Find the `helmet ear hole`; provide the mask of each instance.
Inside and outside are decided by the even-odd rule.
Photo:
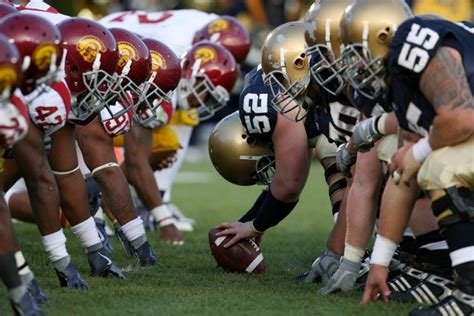
[[[247,137],[246,140],[247,144],[251,146],[254,146],[256,143],[256,139],[253,137]]]
[[[387,44],[390,38],[391,30],[391,28],[390,27],[386,27],[385,29],[380,31],[377,35],[376,37],[378,42],[382,44]]]
[[[301,53],[300,56],[299,56],[294,60],[294,64],[296,68],[301,69],[304,67],[305,63],[305,57],[306,57],[305,53]]]

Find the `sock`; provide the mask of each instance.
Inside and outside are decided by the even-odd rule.
[[[137,249],[147,241],[145,230],[142,219],[138,217],[121,226],[121,228],[127,238],[135,249]]]
[[[474,262],[467,262],[456,266],[455,270],[458,277],[456,279],[456,286],[462,291],[470,295],[474,295]]]
[[[69,256],[69,255],[66,249],[66,238],[64,234],[62,228],[56,232],[45,236],[42,236],[42,240],[44,248],[48,254],[49,258],[53,263],[62,259]]]
[[[11,254],[0,256],[0,277],[7,288],[9,290],[16,288],[22,285],[22,283],[16,267],[15,254],[11,252]]]
[[[93,217],[89,217],[89,218],[82,222],[78,224],[71,227],[73,234],[79,239],[81,244],[84,249],[86,249],[86,254],[91,252],[96,251],[102,248],[102,244],[99,236],[97,230]]]
[[[62,258],[58,260],[53,262],[53,265],[55,269],[61,272],[65,271],[68,266],[70,263],[70,257],[68,254],[67,256]]]
[[[449,226],[445,228],[444,232],[449,248],[450,255],[453,267],[456,269],[458,265],[461,265],[468,262],[474,262],[474,222],[460,222]]]
[[[15,254],[15,257],[17,270],[22,282],[24,285],[28,285],[34,278],[34,274],[33,273],[30,269],[28,264],[23,255],[21,251],[17,251]]]

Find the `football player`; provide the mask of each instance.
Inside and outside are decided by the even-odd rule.
[[[402,4],[397,1],[359,1],[341,21],[341,35],[350,48],[348,59],[351,63],[346,72],[352,86],[372,100],[386,92],[392,98],[400,127],[418,135],[420,139],[415,144],[408,142],[394,154],[390,168],[395,182],[410,185],[416,173],[419,186],[428,193],[432,202],[432,207],[448,243],[453,267],[457,275],[454,290],[441,297],[438,303],[428,307],[412,310],[411,315],[472,314],[474,306],[473,276],[474,254],[473,250],[474,239],[472,218],[473,136],[473,91],[470,47],[473,37],[473,26],[468,23],[454,23],[449,21],[412,18],[409,11],[404,9]],[[402,220],[380,227],[371,261],[372,267],[363,301],[377,300],[379,293],[385,301],[388,293],[385,282],[387,262],[391,257],[403,227]],[[391,22],[378,24],[379,16],[368,12],[377,12],[388,7],[392,15]]]
[[[0,237],[2,241],[0,248],[0,278],[6,286],[13,309],[16,314],[43,315],[37,304],[47,302],[46,297],[40,288],[33,274],[25,260],[16,240],[11,222],[9,211],[2,196],[0,204]],[[15,46],[9,43],[6,37],[0,36],[0,89],[1,93],[0,104],[0,117],[2,121],[0,125],[0,151],[3,156],[4,148],[12,146],[27,134],[28,128],[27,117],[27,108],[11,94],[19,84],[21,79],[20,55]],[[3,157],[0,162],[3,172]],[[17,268],[17,263],[21,263],[21,268]]]
[[[234,69],[231,76],[222,76],[222,74],[232,70],[234,62],[225,66],[226,54],[216,53],[214,49],[208,50],[195,48],[194,52],[203,57],[195,58],[192,53],[188,53],[186,65],[183,64],[183,79],[173,98],[173,106],[176,110],[172,117],[170,126],[165,126],[154,132],[163,134],[163,138],[169,138],[170,142],[164,139],[164,144],[158,144],[154,147],[163,147],[167,151],[171,150],[175,151],[182,147],[177,153],[177,158],[172,167],[155,173],[155,177],[163,194],[163,203],[160,213],[165,214],[171,214],[171,186],[184,159],[193,127],[197,125],[202,121],[211,117],[226,104],[235,81],[232,77],[238,72]],[[205,40],[221,44],[230,51],[237,61],[243,61],[250,48],[250,37],[245,28],[235,19],[231,17],[221,17],[196,10],[173,10],[175,11],[157,12],[131,11],[112,14],[100,20],[107,26],[118,27],[124,25],[128,28],[145,37],[158,40],[170,47],[177,56],[182,56],[200,41]],[[184,220],[175,223],[187,230],[193,229],[189,221]],[[194,60],[208,61],[212,63],[200,62],[201,71],[193,71],[192,65],[199,66]],[[213,64],[218,66],[222,71],[213,76],[210,72]],[[208,80],[197,78],[206,75]],[[196,99],[190,103],[187,98]],[[171,141],[177,138],[179,142]],[[204,95],[208,96],[204,101]]]

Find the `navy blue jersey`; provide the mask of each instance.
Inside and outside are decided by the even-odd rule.
[[[400,25],[393,39],[389,59],[389,71],[392,77],[393,98],[395,109],[400,126],[404,129],[417,133],[422,136],[427,136],[436,114],[434,107],[424,96],[419,87],[419,82],[424,70],[429,62],[435,55],[439,47],[444,46],[451,47],[459,51],[463,62],[464,68],[471,90],[474,91],[474,25],[467,22],[456,23],[445,20],[426,20],[415,16]]]
[[[242,123],[248,133],[253,136],[266,142],[272,142],[272,135],[276,125],[278,111],[270,104],[272,98],[271,89],[264,84],[262,67],[256,67],[249,72],[245,77],[244,82],[244,86],[239,98],[239,115]],[[311,144],[314,138],[319,135],[315,121],[314,109],[310,109],[306,117],[305,126],[308,138]]]

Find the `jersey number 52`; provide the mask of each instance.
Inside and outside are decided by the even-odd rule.
[[[250,115],[245,115],[244,118],[245,124],[248,132],[252,134],[259,134],[266,133],[270,132],[271,128],[269,120],[267,116],[268,110],[268,94],[261,94],[249,93],[245,95],[243,102],[243,109],[245,113],[252,114]]]

